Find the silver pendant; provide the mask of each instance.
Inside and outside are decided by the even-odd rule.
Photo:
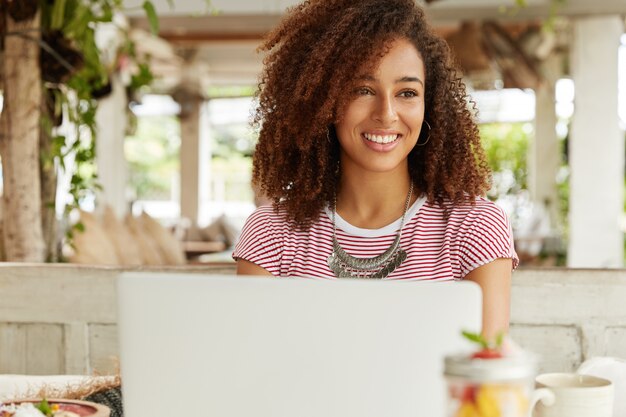
[[[407,257],[407,252],[400,247],[400,242],[405,219],[409,206],[413,190],[413,183],[411,183],[405,204],[405,207],[398,232],[392,244],[381,254],[372,258],[360,258],[354,257],[345,252],[336,239],[336,226],[335,219],[336,201],[334,202],[332,214],[333,234],[332,238],[333,250],[331,254],[327,259],[328,266],[335,274],[336,278],[364,278],[381,279],[386,277],[394,271]]]
[[[328,264],[330,268],[334,273],[337,278],[358,278],[381,279],[386,277],[402,264],[407,257],[406,251],[400,247],[396,247],[395,249],[382,264],[371,267],[363,267],[364,261],[370,261],[371,259],[356,258],[351,256],[344,252],[345,255],[357,261],[348,263],[334,251],[328,258]],[[379,257],[386,255],[391,247]]]

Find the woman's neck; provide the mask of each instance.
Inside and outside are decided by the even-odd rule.
[[[372,173],[352,175],[348,172],[343,172],[338,192],[336,207],[337,213],[345,220],[354,226],[367,229],[377,229],[392,223],[401,217],[405,211],[407,198],[410,186],[410,178],[408,172],[399,175],[398,172],[382,173]],[[410,204],[418,197],[414,189]]]

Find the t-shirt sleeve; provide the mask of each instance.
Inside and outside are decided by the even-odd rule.
[[[519,260],[514,248],[513,238],[511,225],[507,215],[499,206],[491,202],[485,202],[481,204],[479,202],[473,211],[469,214],[465,220],[469,226],[460,246],[461,259],[460,264],[462,277],[465,277],[468,273],[481,266],[500,258],[508,258],[512,260],[512,270],[517,267]]]
[[[281,227],[278,216],[272,206],[261,206],[254,211],[248,218],[245,223],[232,255],[233,259],[243,259],[253,263],[265,269],[272,274],[276,276],[280,275],[280,262],[282,255],[282,238]]]

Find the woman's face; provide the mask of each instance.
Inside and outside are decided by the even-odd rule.
[[[371,172],[386,172],[403,169],[406,171],[408,155],[418,140],[424,116],[425,74],[424,64],[419,53],[411,42],[405,39],[394,40],[389,51],[382,59],[372,74],[366,74],[357,80],[355,89],[351,92],[352,97],[345,108],[341,122],[336,124],[336,130],[341,148],[342,170],[353,169]]]

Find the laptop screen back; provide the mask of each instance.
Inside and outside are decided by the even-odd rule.
[[[479,286],[469,282],[437,283],[349,280],[282,279],[161,273],[125,273],[119,279],[119,320],[122,384],[125,412],[127,417],[188,415],[230,417],[374,417],[445,416],[445,385],[442,373],[444,356],[467,346],[460,336],[462,330],[478,331],[480,327],[481,297]]]

